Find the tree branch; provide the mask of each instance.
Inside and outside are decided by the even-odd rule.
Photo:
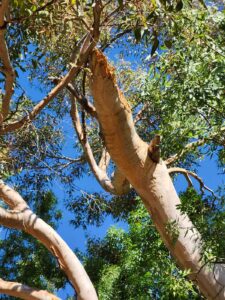
[[[100,27],[101,13],[103,9],[104,8],[101,0],[95,0],[92,6],[93,8],[93,15],[94,19],[93,28],[93,38],[97,41],[98,41],[100,34]]]
[[[159,163],[160,161],[160,145],[161,139],[160,135],[155,135],[153,139],[151,141],[149,145],[148,151],[149,149],[149,156],[155,163]]]
[[[92,71],[91,86],[95,107],[98,115],[98,119],[101,125],[103,135],[106,143],[106,147],[116,164],[123,166],[121,170],[128,168],[132,171],[132,167],[144,164],[144,161],[140,163],[140,157],[138,151],[144,151],[147,158],[148,154],[148,145],[140,139],[135,129],[131,111],[131,109],[123,94],[119,89],[117,85],[113,67],[111,67],[106,58],[99,50],[94,49],[90,62],[90,67]]]
[[[168,169],[169,174],[175,173],[179,173],[184,175],[188,182],[189,186],[193,186],[193,184],[190,179],[189,176],[189,175],[196,179],[199,182],[201,191],[203,193],[205,188],[205,190],[207,190],[214,195],[215,195],[213,191],[205,185],[202,179],[195,173],[191,171],[187,170],[183,168],[175,167]]]
[[[42,109],[46,107],[49,103],[63,88],[67,86],[72,79],[77,75],[82,67],[86,62],[90,53],[96,45],[98,41],[100,33],[99,29],[100,23],[101,13],[103,8],[101,0],[95,0],[93,7],[93,19],[94,17],[93,26],[91,32],[86,35],[82,43],[76,63],[73,62],[70,70],[61,80],[50,92],[46,97],[37,104],[29,114],[20,120],[11,124],[4,126],[0,129],[0,135],[9,132],[14,131],[20,128],[25,124],[31,121],[39,114]]]
[[[28,206],[27,204],[21,196],[14,190],[8,186],[4,184],[4,183],[1,179],[0,182],[0,197],[4,199],[4,201],[10,208],[11,209],[17,211],[22,211],[28,208]]]
[[[103,148],[102,154],[100,160],[98,164],[99,168],[105,171],[106,171],[108,166],[110,162],[111,157],[110,156],[107,150],[105,149],[107,148]]]
[[[1,1],[0,10],[0,28],[4,27],[5,22],[6,20],[5,21],[5,16],[8,11],[9,5],[9,0],[3,0]]]
[[[76,76],[87,59],[90,52],[95,45],[97,43],[94,41],[90,42],[90,36],[88,35],[85,39],[81,47],[81,48],[78,59],[77,58],[77,63],[72,66],[70,70],[50,92],[45,98],[38,103],[28,115],[24,117],[20,120],[5,126],[4,126],[0,129],[0,133],[1,135],[5,133],[14,131],[20,128],[25,124],[33,120],[49,103],[63,88],[67,86],[72,79]]]
[[[121,37],[132,31],[132,29],[127,29],[117,34],[109,41],[104,45],[101,47],[101,51],[105,51],[109,46]]]
[[[0,28],[4,27],[2,28],[4,29],[0,29],[0,58],[2,62],[3,66],[0,71],[5,74],[5,94],[3,95],[1,112],[0,117],[0,125],[7,117],[9,112],[10,102],[12,96],[14,91],[13,87],[15,78],[15,73],[10,61],[10,59],[7,45],[5,39],[5,30],[4,26],[5,22],[5,16],[7,13],[9,8],[9,4],[8,0],[3,0],[1,5],[0,8]]]
[[[95,106],[98,116],[107,150],[115,163],[129,181],[140,196],[149,212],[153,221],[165,244],[181,267],[184,269],[188,269],[193,273],[189,277],[196,282],[204,295],[209,299],[224,300],[225,294],[224,289],[221,293],[221,287],[225,285],[225,271],[217,268],[217,280],[215,280],[212,270],[206,267],[201,269],[203,264],[202,259],[202,244],[201,235],[194,226],[188,216],[179,210],[180,200],[176,192],[165,165],[162,161],[155,163],[149,158],[149,153],[148,146],[136,133],[132,116],[131,110],[124,96],[117,85],[114,71],[112,67],[108,62],[106,57],[99,51],[95,49],[92,53],[90,64],[90,68],[92,72],[91,87]],[[171,221],[175,222],[178,233],[176,240],[168,232],[167,226]],[[193,279],[192,275],[196,275]]]
[[[77,88],[70,83],[66,86],[66,87],[69,92],[75,97],[78,102],[82,107],[85,111],[93,117],[97,119],[97,116],[95,108],[90,101],[88,101],[87,97],[79,92]],[[51,77],[48,79],[51,79],[56,85],[60,80],[60,78],[55,77]]]
[[[97,180],[104,190],[105,190],[113,194],[120,195],[125,194],[129,191],[130,187],[130,185],[126,179],[127,178],[123,177],[123,180],[118,180],[120,179],[115,180],[116,177],[114,175],[114,180],[111,181],[108,176],[106,172],[106,165],[104,165],[102,170],[97,164],[95,159],[90,145],[86,136],[86,133],[84,133],[80,120],[79,115],[76,104],[76,101],[73,95],[71,95],[71,117],[75,131],[76,131],[78,138],[81,144],[90,167],[93,173]],[[100,165],[103,165],[102,161]]]
[[[0,293],[19,298],[29,300],[61,300],[58,297],[46,291],[42,290],[35,289],[23,284],[16,282],[14,282],[6,281],[0,278]]]
[[[134,124],[136,124],[142,117],[142,115],[145,110],[147,106],[147,103],[145,103],[137,113],[134,119]]]
[[[223,146],[225,146],[225,140],[223,137],[223,135],[225,131],[225,127],[221,127],[219,134],[218,132],[210,134],[208,136],[198,140],[190,143],[185,146],[184,147],[180,152],[165,160],[166,165],[169,165],[175,162],[184,156],[185,154],[191,150],[193,150],[200,146],[202,146],[207,142],[211,140],[214,140],[217,136],[222,137],[221,144]]]
[[[33,213],[21,196],[11,188],[2,182],[1,181],[0,190],[0,197],[15,210],[9,211],[0,207],[0,224],[7,227],[26,231],[42,243],[57,259],[62,269],[65,273],[72,284],[78,295],[79,299],[84,300],[97,300],[97,296],[94,288],[87,274],[78,259],[73,252],[54,229]]]

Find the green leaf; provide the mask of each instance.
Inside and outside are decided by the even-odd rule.
[[[33,59],[31,60],[33,68],[36,69],[38,65],[38,64],[37,60]]]
[[[151,56],[153,56],[159,45],[159,41],[158,38],[155,38],[153,44],[151,51]]]
[[[123,0],[118,0],[118,3],[121,8],[123,5]]]
[[[134,30],[134,35],[137,43],[140,42],[141,38],[141,27],[136,27]]]
[[[172,40],[171,39],[167,39],[167,41],[166,39],[164,43],[166,47],[170,49],[171,47],[172,49]]]

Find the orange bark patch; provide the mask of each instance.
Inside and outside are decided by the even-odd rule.
[[[108,63],[107,59],[103,53],[96,49],[94,49],[92,53],[92,68],[93,74],[97,66],[100,68],[102,77],[105,78],[111,79],[115,85],[116,83],[115,69]]]
[[[115,86],[115,87],[117,90],[120,101],[124,108],[129,112],[131,112],[131,110],[130,106],[127,101],[124,95],[117,86],[115,71],[115,68],[110,65],[106,57],[103,53],[96,49],[95,48],[92,52],[91,63],[91,68],[93,73],[99,69],[100,69],[100,73],[103,78],[106,78],[112,81]]]

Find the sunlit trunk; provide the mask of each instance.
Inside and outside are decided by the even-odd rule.
[[[224,289],[225,281],[225,273],[223,267],[219,265],[215,266],[213,271],[201,261],[201,237],[198,231],[194,227],[187,215],[181,213],[177,206],[180,204],[180,200],[176,192],[165,165],[163,162],[155,163],[150,159],[148,149],[148,144],[141,140],[135,130],[130,108],[124,96],[117,86],[113,69],[108,63],[103,54],[96,50],[94,50],[90,64],[92,72],[91,87],[98,118],[103,132],[107,149],[116,165],[130,182],[134,188],[141,197],[152,218],[155,225],[167,247],[182,268],[190,270],[190,277],[199,287],[202,293],[209,299],[225,299],[225,293]],[[169,226],[174,228],[171,232],[168,230]]]

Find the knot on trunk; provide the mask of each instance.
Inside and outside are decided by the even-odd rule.
[[[153,139],[152,140],[149,145],[148,152],[149,156],[153,162],[158,163],[159,163],[160,159],[160,145],[161,139],[160,135],[155,135]]]

